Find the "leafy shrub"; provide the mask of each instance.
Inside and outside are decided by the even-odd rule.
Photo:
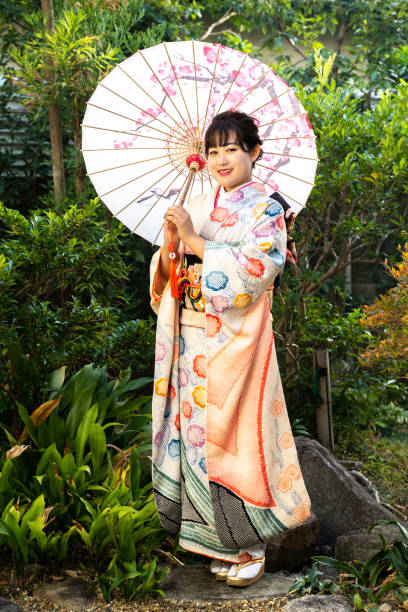
[[[361,319],[362,327],[373,330],[369,344],[362,356],[362,361],[369,366],[376,366],[382,370],[401,379],[408,380],[408,250],[408,242],[403,250],[400,246],[401,262],[391,266],[385,261],[386,269],[396,283],[395,287],[391,288],[387,293],[378,297],[372,305],[364,307],[364,315]]]
[[[135,375],[150,369],[153,361],[153,321],[130,320],[123,322],[124,310],[134,300],[134,292],[126,290],[130,268],[125,257],[143,259],[143,254],[129,242],[128,234],[116,221],[108,231],[100,218],[100,207],[95,199],[82,208],[72,204],[64,214],[57,214],[51,211],[35,213],[28,219],[16,211],[0,206],[0,219],[7,229],[7,238],[0,243],[0,404],[4,410],[19,402],[27,406],[39,405],[41,397],[41,383],[51,371],[63,365],[73,370],[92,361],[101,364],[107,363],[111,375],[119,375],[131,365]]]
[[[321,581],[318,576],[322,574],[314,563],[310,572],[301,579],[295,581],[289,589],[289,593],[309,593],[338,592],[349,597],[353,602],[355,610],[370,610],[374,612],[378,612],[378,605],[390,591],[399,602],[408,602],[408,530],[396,520],[379,520],[370,526],[367,532],[368,535],[376,525],[394,524],[398,527],[403,537],[403,541],[396,541],[389,545],[382,533],[378,533],[383,547],[366,562],[356,561],[349,563],[325,556],[313,556],[312,559],[319,563],[344,571],[338,581],[325,580]],[[367,601],[363,608],[363,599]]]
[[[151,432],[150,395],[140,395],[140,390],[152,381],[148,378],[130,379],[129,373],[120,379],[110,380],[103,369],[88,364],[64,383],[65,368],[54,372],[50,386],[50,399],[30,414],[21,403],[17,406],[25,426],[17,441],[3,425],[12,448],[0,455],[0,549],[5,546],[12,551],[16,569],[21,573],[30,561],[62,560],[73,555],[81,540],[90,564],[89,571],[96,577],[106,598],[110,597],[114,589],[119,588],[128,599],[154,590],[166,572],[157,567],[153,550],[167,537],[160,525],[154,502],[150,477],[144,478],[140,460],[151,451]]]
[[[367,368],[359,358],[371,339],[371,332],[360,324],[362,312],[358,307],[344,312],[338,305],[322,297],[314,296],[308,303],[306,314],[299,326],[297,342],[290,347],[295,363],[285,381],[285,387],[288,398],[289,410],[303,421],[311,432],[315,432],[315,409],[319,399],[313,376],[313,354],[316,349],[329,348],[334,427],[338,433],[345,428],[366,428],[389,430],[398,425],[398,419],[404,419],[405,415],[404,402],[407,396],[406,386],[375,369]],[[281,359],[284,359],[282,345],[279,349]],[[279,302],[276,317],[279,321],[280,309]]]

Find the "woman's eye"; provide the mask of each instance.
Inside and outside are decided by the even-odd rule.
[[[237,150],[235,147],[231,147],[227,149],[227,152],[233,152]]]

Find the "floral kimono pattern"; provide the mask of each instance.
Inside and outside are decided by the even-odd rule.
[[[233,561],[252,558],[269,538],[304,522],[310,515],[310,500],[304,483],[290,426],[277,364],[267,291],[284,265],[286,250],[286,228],[281,205],[266,195],[263,186],[253,183],[228,192],[217,208],[213,208],[216,191],[192,200],[188,207],[196,231],[206,240],[202,265],[201,291],[206,313],[193,313],[203,317],[204,323],[193,325],[193,331],[180,324],[180,309],[167,284],[162,297],[155,295],[154,288],[159,252],[153,256],[151,268],[152,306],[158,314],[153,410],[153,479],[156,503],[163,526],[174,534],[181,529],[180,543],[190,550]]]

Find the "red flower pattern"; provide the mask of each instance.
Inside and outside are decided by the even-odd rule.
[[[195,372],[199,377],[204,378],[206,377],[206,359],[205,355],[198,355],[194,357],[193,364],[193,368]]]
[[[221,207],[217,207],[211,212],[210,217],[212,221],[221,223],[227,219],[230,215],[230,213],[228,209]]]
[[[263,263],[258,259],[253,258],[249,258],[247,263],[246,263],[245,267],[249,274],[250,274],[254,276],[259,277],[263,276],[265,269],[265,267]]]
[[[206,333],[207,337],[214,337],[220,330],[222,326],[222,323],[218,316],[210,314],[206,314]]]

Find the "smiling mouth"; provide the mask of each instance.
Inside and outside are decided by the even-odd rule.
[[[222,170],[218,170],[218,173],[223,176],[228,174],[233,171],[231,170],[233,169],[220,169]]]

